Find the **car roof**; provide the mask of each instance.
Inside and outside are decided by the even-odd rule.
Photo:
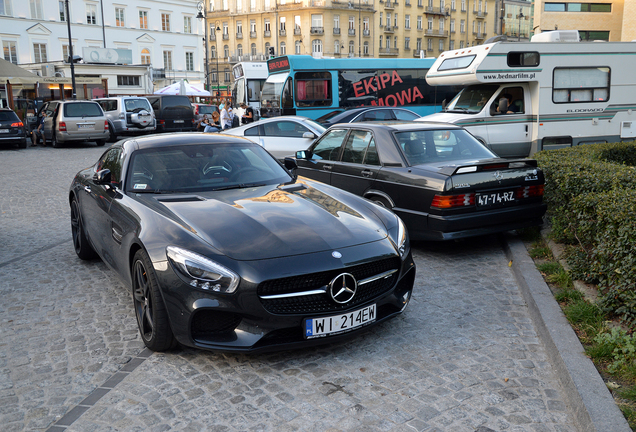
[[[410,131],[428,130],[451,129],[464,129],[458,125],[447,123],[426,121],[428,122],[419,122],[415,123],[411,122],[394,122],[370,122],[348,123],[341,123],[330,126],[330,129],[354,128],[357,129],[363,128],[378,129],[401,132]]]
[[[155,147],[165,147],[185,145],[210,144],[255,144],[246,138],[221,134],[216,134],[192,132],[177,132],[173,133],[154,134],[129,138],[120,144],[125,147],[133,146],[132,151],[140,149],[145,149]]]

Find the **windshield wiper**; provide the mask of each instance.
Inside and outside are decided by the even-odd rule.
[[[243,184],[238,184],[226,186],[218,187],[211,189],[214,191],[223,190],[238,189],[252,187],[256,187],[265,186],[268,184],[264,183],[245,183]]]

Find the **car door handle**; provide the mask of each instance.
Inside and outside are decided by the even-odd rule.
[[[91,192],[92,194],[92,191],[90,187],[91,186],[85,186],[84,188],[85,192],[90,194]]]
[[[475,122],[484,122],[484,119],[475,119]]]
[[[331,171],[333,167],[333,165],[323,165],[323,170],[327,171]]]
[[[365,177],[371,177],[373,173],[372,172],[371,170],[366,169],[362,171],[361,172],[362,176]]]

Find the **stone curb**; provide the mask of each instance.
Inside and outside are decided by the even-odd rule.
[[[520,239],[509,235],[504,246],[507,257],[512,263],[511,267],[526,303],[541,340],[545,343],[548,356],[566,393],[566,402],[572,410],[576,426],[580,432],[631,432],[631,429],[592,362],[585,354],[583,347],[561,310],[553,295]]]

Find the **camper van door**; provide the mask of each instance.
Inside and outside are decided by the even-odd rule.
[[[527,85],[523,84],[503,87],[491,100],[490,110],[486,115],[490,117],[487,123],[487,129],[488,143],[493,151],[501,157],[526,157],[531,150],[533,126],[532,106]],[[503,98],[509,100],[509,107],[503,112],[499,111],[499,101]]]

